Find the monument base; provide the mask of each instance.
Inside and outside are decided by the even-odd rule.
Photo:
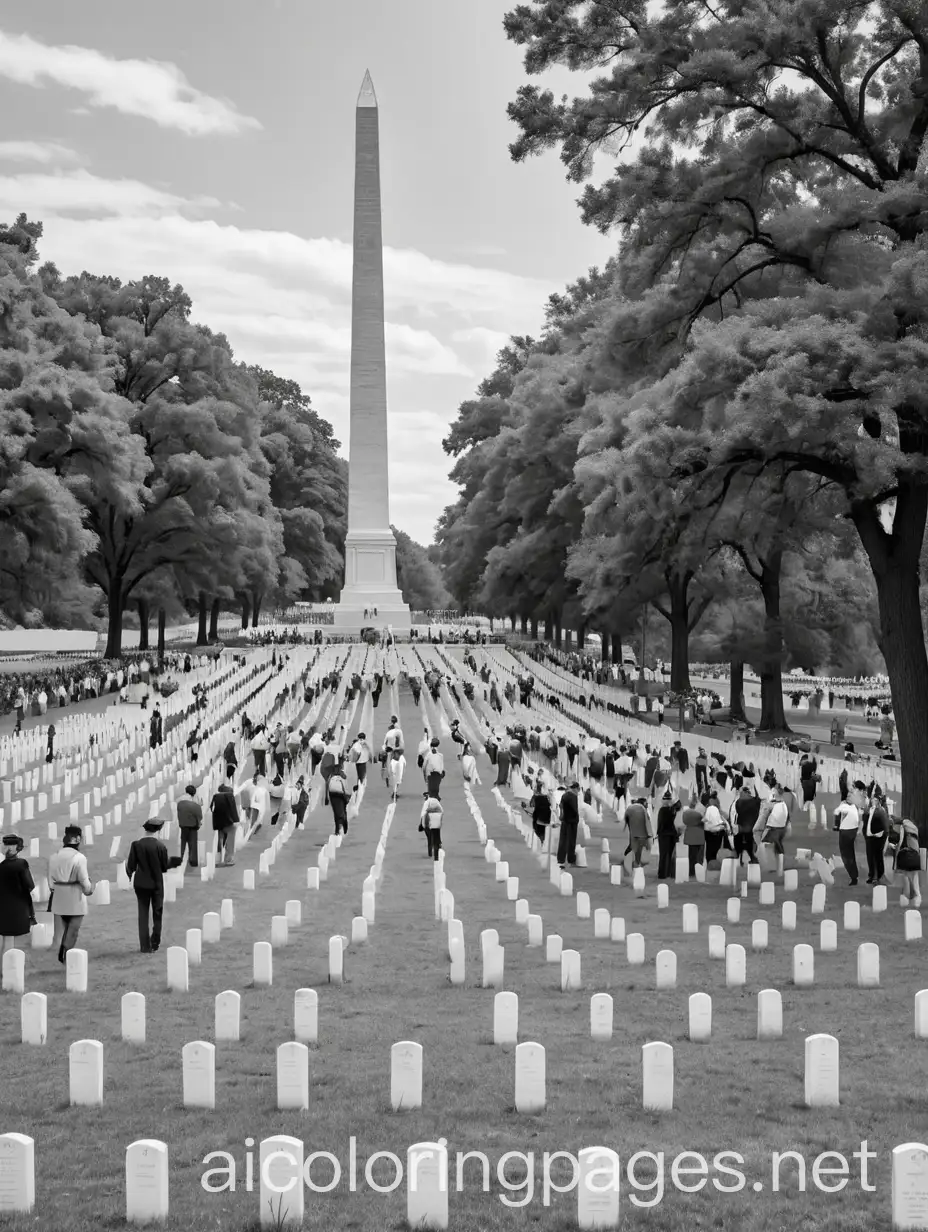
[[[334,614],[334,631],[342,634],[358,632],[364,627],[391,627],[395,633],[408,633],[411,627],[411,613],[397,585],[395,556],[396,544],[392,531],[350,531],[346,538],[345,584]]]

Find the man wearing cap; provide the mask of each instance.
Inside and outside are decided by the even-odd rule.
[[[86,914],[85,898],[93,892],[93,885],[89,876],[86,857],[79,851],[83,836],[80,826],[68,825],[64,830],[63,847],[50,857],[48,874],[51,896],[51,910],[54,916],[54,931],[53,944],[58,944],[58,960],[64,965],[66,953],[75,946],[83,919]]]
[[[185,795],[177,801],[176,809],[180,840],[180,859],[182,863],[186,851],[188,858],[188,866],[194,868],[198,866],[198,834],[203,818],[202,807],[196,799],[196,787],[190,783],[185,790]]]
[[[430,742],[430,748],[424,759],[422,768],[429,798],[439,798],[441,782],[445,775],[444,761],[440,749],[440,742],[438,738],[432,738]]]
[[[126,863],[126,872],[131,877],[135,875],[134,886],[138,907],[138,925],[140,949],[142,953],[154,953],[160,948],[164,894],[163,877],[169,866],[168,852],[164,843],[157,836],[164,822],[155,818],[144,823],[145,837],[136,840],[131,844]]]
[[[557,863],[562,867],[576,865],[576,844],[579,821],[579,782],[573,781],[561,796],[559,809],[560,819],[560,832],[557,855]]]

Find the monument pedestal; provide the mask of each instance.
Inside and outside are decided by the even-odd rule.
[[[389,625],[395,633],[408,632],[411,627],[411,612],[396,584],[395,539],[390,530],[384,532],[368,531],[350,531],[346,538],[345,583],[334,616],[334,631],[341,633],[358,632],[364,626],[384,627]],[[376,617],[371,614],[375,607],[377,611]]]

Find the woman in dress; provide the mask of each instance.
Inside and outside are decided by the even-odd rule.
[[[13,834],[4,836],[2,842],[4,857],[0,865],[0,957],[15,946],[16,939],[27,935],[36,922],[31,894],[35,887],[28,863],[20,854],[24,845],[23,839]]]

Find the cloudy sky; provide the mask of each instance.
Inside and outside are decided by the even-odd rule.
[[[354,109],[365,68],[371,71],[380,104],[392,520],[421,542],[431,542],[436,516],[455,495],[440,442],[461,401],[471,395],[510,335],[538,331],[546,297],[609,256],[613,245],[579,222],[578,189],[566,183],[556,154],[514,165],[506,149],[517,133],[504,110],[524,76],[519,49],[504,39],[501,23],[508,0],[195,0],[159,0],[158,5],[129,5],[110,0],[3,0],[0,17],[0,218],[23,211],[46,224],[41,252],[66,274],[86,269],[128,280],[151,273],[182,283],[194,301],[194,317],[227,335],[238,357],[299,381],[347,449]],[[575,93],[580,85],[563,72],[543,81],[559,92]]]

